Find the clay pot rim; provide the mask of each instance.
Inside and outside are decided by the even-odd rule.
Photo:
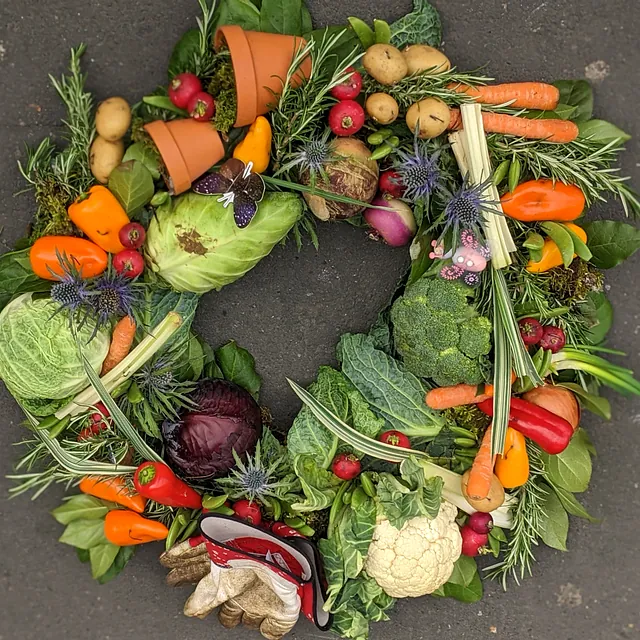
[[[152,139],[161,156],[171,183],[168,185],[171,193],[180,193],[189,189],[191,185],[191,181],[188,168],[176,141],[171,133],[166,121],[160,120],[155,121],[144,125],[144,129]],[[165,149],[164,155],[159,149]]]

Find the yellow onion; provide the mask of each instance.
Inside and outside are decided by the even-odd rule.
[[[562,387],[551,385],[545,385],[533,389],[522,396],[524,400],[541,407],[563,418],[569,422],[575,431],[578,428],[580,419],[580,408],[575,396],[570,390]]]

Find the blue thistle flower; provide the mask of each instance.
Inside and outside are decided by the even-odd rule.
[[[279,173],[283,173],[288,171],[294,167],[299,167],[301,174],[309,174],[312,178],[319,173],[322,177],[326,172],[325,167],[333,158],[333,143],[328,140],[331,131],[327,127],[322,137],[308,140],[302,146],[300,150],[294,153],[292,159],[280,168]]]
[[[114,320],[126,315],[133,317],[141,299],[135,283],[129,278],[109,270],[95,280],[92,292],[88,300],[89,303],[87,313],[95,322],[93,337],[99,329],[108,325]]]
[[[418,139],[417,134],[414,138],[413,154],[400,150],[396,151],[399,159],[394,166],[400,175],[401,183],[406,188],[403,198],[414,203],[428,199],[432,194],[440,189],[441,172],[439,166],[440,149],[430,152],[428,142]]]
[[[59,306],[54,315],[65,310],[70,313],[70,320],[80,311],[90,295],[86,281],[82,279],[81,274],[76,265],[67,255],[56,252],[57,258],[62,271],[61,274],[50,270],[57,280],[56,284],[52,285],[50,296],[52,301]]]

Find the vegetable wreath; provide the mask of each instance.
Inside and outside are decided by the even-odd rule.
[[[587,81],[494,83],[491,78],[457,69],[441,51],[440,16],[426,0],[416,0],[414,11],[393,24],[349,18],[349,25],[314,30],[302,0],[260,2],[200,0],[201,17],[176,45],[169,62],[168,83],[132,106],[115,96],[94,107],[80,65],[85,46],[72,49],[69,73],[53,83],[67,110],[65,145],[46,137],[19,166],[38,206],[26,238],[0,258],[0,377],[26,414],[26,435],[11,494],[40,493],[61,482],[73,493],[52,514],[65,529],[59,541],[73,546],[101,584],[120,574],[140,543],[164,540],[168,584],[197,583],[184,614],[203,617],[215,609],[225,627],[246,622],[274,640],[290,631],[300,614],[346,638],[367,638],[371,621],[387,620],[395,599],[428,595],[474,601],[483,595],[475,556],[493,555],[485,574],[506,583],[530,574],[536,544],[565,549],[570,515],[592,519],[576,496],[588,489],[595,450],[579,419],[582,408],[609,420],[611,406],[599,393],[602,384],[624,394],[640,394],[633,372],[607,360],[606,336],[613,320],[602,271],[616,266],[640,247],[640,233],[628,222],[587,219],[589,205],[614,198],[629,217],[640,214],[640,200],[615,165],[628,135],[610,123],[592,118],[593,97]],[[345,220],[392,247],[409,247],[412,266],[368,333],[343,335],[337,349],[338,368],[322,367],[308,390],[289,382],[304,405],[287,432],[276,428],[259,402],[260,381],[252,355],[232,341],[213,349],[191,329],[200,295],[238,280],[284,239],[317,244],[316,222]]]

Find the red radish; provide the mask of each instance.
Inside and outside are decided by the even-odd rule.
[[[339,136],[351,136],[358,132],[364,124],[365,118],[365,113],[363,107],[358,103],[353,100],[345,100],[333,106],[330,111],[328,117],[329,125],[333,133]]]
[[[402,182],[400,174],[394,170],[387,170],[380,175],[379,186],[380,191],[384,194],[388,194],[394,198],[401,198],[404,194],[405,188]]]
[[[168,89],[168,97],[175,106],[181,109],[187,109],[189,102],[194,95],[202,91],[202,84],[198,77],[192,73],[183,73],[174,77],[170,83]]]
[[[395,430],[389,430],[381,434],[378,438],[378,440],[384,443],[403,448],[411,448],[410,440],[406,435],[399,431]]]
[[[471,514],[467,522],[468,526],[472,528],[475,533],[482,534],[489,534],[489,533],[493,527],[493,519],[490,513],[476,512]]]
[[[382,239],[391,246],[398,247],[407,245],[415,235],[417,227],[411,208],[404,201],[379,196],[372,202],[370,207],[365,210],[363,216],[368,225],[372,228],[370,235],[373,239]]]
[[[543,327],[537,319],[528,317],[522,319],[518,322],[520,333],[523,341],[525,345],[530,346],[538,344],[543,336]]]
[[[566,338],[564,332],[561,328],[552,326],[545,326],[543,330],[543,334],[540,340],[540,345],[542,348],[550,350],[552,353],[556,353],[564,347],[566,342]]]
[[[117,273],[129,278],[134,278],[140,275],[144,269],[144,258],[139,252],[133,249],[126,249],[114,255],[113,262],[113,266]]]
[[[121,228],[119,232],[119,239],[123,246],[128,249],[138,249],[144,244],[146,233],[144,227],[140,224],[135,222],[131,222]]]
[[[467,556],[474,557],[480,554],[483,547],[485,547],[488,543],[488,534],[477,533],[468,525],[464,525],[460,530],[462,538],[462,554]]]
[[[354,454],[342,453],[335,457],[332,463],[332,471],[337,477],[343,480],[350,480],[358,476],[361,471],[361,462]]]
[[[212,96],[205,92],[202,91],[192,96],[187,107],[189,114],[195,121],[210,121],[215,113],[215,102]]]
[[[360,94],[362,87],[362,75],[352,67],[349,67],[346,71],[351,72],[350,76],[342,83],[332,88],[330,93],[335,98],[341,101],[355,99]]]
[[[232,508],[236,515],[238,517],[254,525],[260,525],[262,521],[262,514],[259,505],[255,502],[251,502],[248,500],[244,499],[235,502]]]

